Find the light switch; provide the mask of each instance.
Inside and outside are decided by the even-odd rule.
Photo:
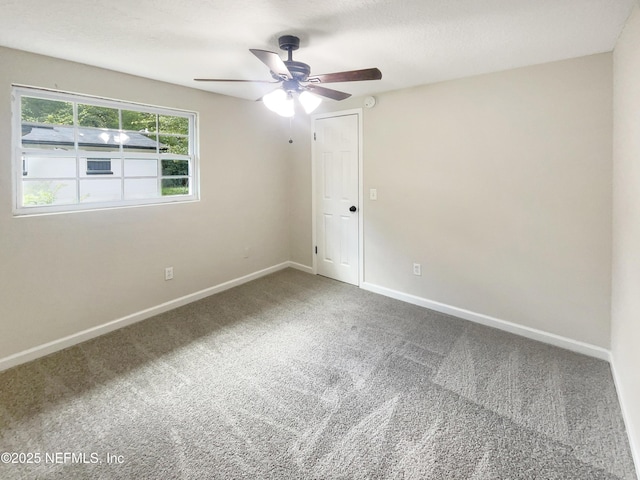
[[[377,200],[377,189],[373,188],[371,188],[370,191],[370,200]]]

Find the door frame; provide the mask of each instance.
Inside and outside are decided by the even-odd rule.
[[[311,250],[312,248],[312,273],[317,275],[317,255],[315,251],[317,236],[317,220],[316,216],[317,210],[316,199],[317,193],[316,189],[317,185],[316,173],[317,162],[314,143],[314,137],[316,121],[321,119],[353,115],[357,115],[358,125],[358,231],[358,286],[362,285],[364,281],[364,206],[363,183],[363,108],[352,109],[311,115],[311,128],[310,137],[312,152],[312,241]]]

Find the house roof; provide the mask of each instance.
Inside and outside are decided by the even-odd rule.
[[[121,132],[117,130],[106,129],[86,128],[78,127],[79,140],[78,144],[82,147],[101,148],[108,148],[111,150],[118,147],[121,144],[128,148],[155,150],[159,144],[161,151],[166,150],[166,146],[140,133],[134,132]],[[26,145],[39,145],[46,144],[72,146],[74,145],[74,131],[73,127],[61,126],[38,126],[23,125],[22,143]]]

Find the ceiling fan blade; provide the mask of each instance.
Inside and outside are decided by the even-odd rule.
[[[382,78],[382,72],[377,68],[369,68],[367,69],[357,70],[333,73],[308,76],[307,81],[313,83],[331,83],[355,81],[374,80],[378,80]]]
[[[312,84],[305,87],[310,90],[314,94],[329,98],[331,99],[340,101],[350,97],[351,94],[327,88]]]
[[[277,53],[263,50],[255,49],[250,49],[251,53],[252,53],[261,61],[274,73],[284,79],[289,80],[293,78],[289,70],[280,57]]]
[[[225,79],[203,78],[195,78],[194,81],[207,82],[239,82],[262,83],[280,83],[276,80],[253,80],[231,79]]]

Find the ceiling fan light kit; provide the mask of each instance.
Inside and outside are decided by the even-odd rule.
[[[306,113],[309,114],[313,112],[321,103],[322,99],[316,95],[313,94],[308,91],[302,91],[299,95],[299,101]]]
[[[263,96],[262,100],[266,107],[284,117],[292,117],[295,112],[295,104],[294,99],[296,98],[307,114],[313,112],[321,103],[323,97],[339,101],[349,98],[351,94],[320,86],[319,83],[333,83],[381,79],[382,75],[379,69],[373,68],[317,75],[311,75],[310,65],[293,60],[291,53],[299,48],[299,38],[292,35],[284,35],[279,38],[279,47],[287,53],[287,60],[283,61],[277,53],[258,49],[249,49],[257,58],[269,68],[273,81],[254,80],[210,79],[193,79],[197,81],[220,82],[246,82],[269,83],[282,83],[278,89]]]
[[[291,93],[286,92],[282,89],[277,89],[264,96],[262,100],[264,104],[267,108],[284,117],[292,117],[295,113],[293,97]]]
[[[305,90],[299,93],[294,91],[288,91],[280,88],[265,95],[262,99],[263,103],[267,108],[284,117],[291,117],[295,114],[294,97],[297,96],[299,102],[307,114],[312,113],[322,102],[321,98]]]

